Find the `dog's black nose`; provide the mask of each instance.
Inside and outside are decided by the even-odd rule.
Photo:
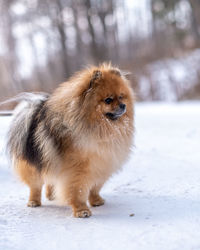
[[[120,109],[124,110],[126,107],[126,105],[122,103],[119,105]]]

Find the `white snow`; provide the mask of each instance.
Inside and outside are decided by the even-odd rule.
[[[28,189],[19,182],[11,173],[7,159],[3,153],[6,131],[11,118],[0,117],[0,234],[0,250],[49,250],[58,249],[109,250],[113,249],[158,250],[195,250],[200,249],[200,102],[186,103],[179,104],[152,104],[148,103],[136,105],[136,128],[135,147],[129,161],[121,172],[114,176],[105,186],[102,191],[102,196],[106,199],[106,203],[103,207],[92,208],[93,216],[87,219],[81,219],[73,218],[69,208],[62,206],[58,206],[53,202],[49,202],[43,196],[43,206],[38,208],[27,208]]]

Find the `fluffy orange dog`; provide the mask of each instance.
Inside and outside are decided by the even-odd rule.
[[[100,189],[108,178],[122,166],[129,154],[133,136],[133,94],[128,81],[123,75],[120,70],[109,65],[104,64],[98,67],[94,67],[78,72],[68,81],[60,85],[52,95],[42,94],[25,94],[25,100],[16,109],[12,125],[10,129],[8,146],[12,157],[15,169],[22,181],[28,185],[30,189],[30,193],[28,206],[35,207],[41,205],[41,192],[43,184],[46,184],[46,196],[51,200],[58,197],[67,202],[72,208],[75,217],[88,217],[92,214],[87,204],[88,199],[91,206],[99,206],[104,204],[104,201],[99,194]]]

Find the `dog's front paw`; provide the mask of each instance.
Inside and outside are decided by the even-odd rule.
[[[27,206],[30,207],[36,207],[41,206],[41,202],[39,201],[28,201]]]
[[[77,218],[86,218],[91,216],[92,214],[90,210],[88,209],[81,209],[83,210],[78,210],[74,211],[74,216]]]

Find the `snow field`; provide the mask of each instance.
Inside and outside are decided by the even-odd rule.
[[[131,156],[123,170],[111,178],[102,190],[102,196],[106,199],[106,203],[103,207],[92,208],[93,216],[87,219],[73,219],[70,208],[56,205],[56,203],[47,201],[43,195],[43,206],[38,208],[27,208],[26,204],[28,197],[28,189],[16,179],[9,167],[10,163],[4,153],[6,137],[6,131],[10,122],[10,118],[0,117],[0,243],[0,250],[32,250],[36,249],[45,250],[61,249],[106,250],[116,249],[157,250],[195,250],[200,249],[200,102],[189,103],[185,102],[180,104],[145,103],[136,105],[136,124],[135,147]]]

